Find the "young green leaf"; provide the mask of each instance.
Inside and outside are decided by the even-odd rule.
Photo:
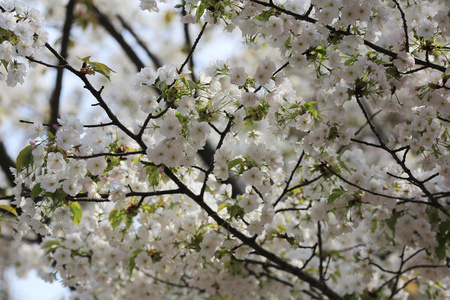
[[[30,196],[32,200],[33,200],[40,195],[41,192],[43,192],[43,190],[40,185],[40,183],[37,183],[33,188],[31,192],[31,195]]]
[[[221,211],[221,210],[230,205],[232,204],[230,203],[225,203],[227,202],[220,204],[218,207],[218,208],[217,212]]]
[[[21,151],[17,157],[16,162],[16,168],[18,173],[22,171],[24,169],[29,167],[32,163],[33,162],[32,147],[31,145],[28,145]]]
[[[0,205],[0,209],[3,210],[4,210],[10,213],[16,215],[14,216],[18,217],[18,215],[15,209],[12,207],[8,205]]]
[[[79,224],[82,218],[82,210],[80,204],[77,202],[73,202],[70,206],[70,210],[73,214],[73,216],[71,218],[73,222],[73,224],[79,226],[80,228],[80,224]]]
[[[123,212],[124,211],[112,209],[109,215],[109,220],[113,229],[114,231],[115,229],[115,228],[119,226],[122,221],[124,214]]]
[[[138,254],[139,254],[145,250],[142,249],[138,249],[134,251],[130,257],[129,264],[130,276],[131,276],[134,269],[136,265],[135,260]]]
[[[116,72],[107,66],[107,65],[97,62],[90,61],[90,56],[88,56],[86,57],[81,59],[91,70],[97,73],[99,73],[106,77],[109,81],[110,80],[111,72],[115,72],[114,73]]]

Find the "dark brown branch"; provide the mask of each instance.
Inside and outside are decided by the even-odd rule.
[[[433,205],[439,209],[448,216],[450,216],[450,213],[435,199],[431,193],[426,187],[423,182],[414,177],[411,170],[406,166],[405,159],[401,160],[397,155],[396,152],[388,148],[386,144],[383,141],[375,126],[369,116],[359,97],[356,94],[356,101],[368,123],[373,133],[376,137],[382,149],[389,153],[395,161],[403,170],[408,176],[408,181],[409,181],[416,186],[423,192]]]
[[[137,55],[131,47],[125,40],[122,35],[116,29],[107,16],[102,13],[95,5],[92,5],[92,10],[96,13],[99,24],[117,41],[126,54],[135,65],[138,72],[146,66]]]
[[[188,23],[184,23],[183,26],[184,31],[185,43],[187,49],[190,49],[192,45],[191,40],[189,29],[189,25]],[[196,78],[195,74],[194,59],[192,55],[189,61],[189,68],[191,72],[191,79],[195,82],[197,81]],[[185,5],[184,7],[183,5],[181,13],[183,17],[186,16],[187,13],[185,9]]]
[[[15,168],[15,163],[11,158],[7,152],[7,151],[3,142],[0,142],[0,166],[10,186],[14,186],[14,175],[11,173],[10,168]]]
[[[275,210],[275,214],[278,213],[288,211],[305,211],[309,209],[310,208],[305,207],[299,208],[291,207],[293,208],[287,208],[279,209]]]
[[[70,39],[70,33],[71,29],[74,19],[74,9],[76,1],[74,0],[70,0],[66,7],[66,13],[65,22],[63,28],[61,43],[61,49],[60,54],[62,58],[67,59],[68,55],[68,50]],[[57,67],[57,72],[55,86],[52,94],[49,101],[51,111],[50,122],[51,123],[56,125],[59,114],[60,100],[62,88],[62,82],[63,78],[64,68]],[[49,130],[52,134],[56,134],[56,127],[50,127]]]
[[[156,281],[164,284],[171,287],[182,288],[193,289],[197,290],[201,293],[205,292],[204,291],[203,289],[196,287],[190,286],[187,284],[184,285],[180,284],[172,283],[172,282],[161,279],[145,271],[142,271],[144,275],[151,278]],[[139,269],[138,267],[137,269]]]
[[[122,157],[130,155],[145,154],[145,152],[143,151],[133,151],[133,152],[113,153],[99,153],[88,155],[71,155],[67,156],[67,158],[82,159],[86,159],[98,157],[114,156],[115,157]]]
[[[403,27],[405,38],[405,52],[410,52],[409,49],[409,45],[408,28],[405,14],[403,11],[398,1],[397,0],[393,0],[395,4],[400,12],[403,23]]]
[[[88,125],[83,125],[84,128],[89,128],[104,127],[114,125],[112,122],[109,122],[107,123],[94,124]],[[60,124],[58,123],[54,124],[46,123],[41,124],[44,126],[51,127],[55,125],[60,126]],[[20,123],[30,124],[34,124],[35,122],[23,120],[19,120]],[[66,67],[64,66],[59,66],[64,68]]]
[[[305,21],[314,25],[318,21],[312,18],[307,15],[302,15],[289,11],[278,6],[272,3],[268,3],[258,0],[251,0],[251,2],[259,4],[266,7],[270,7],[275,9],[280,12],[284,13],[293,17],[298,20]],[[364,44],[369,47],[378,52],[387,55],[393,59],[397,58],[397,53],[391,51],[381,47],[367,40],[363,39]],[[425,61],[415,58],[415,64],[420,65],[440,71],[445,73],[446,67],[438,65]],[[338,30],[329,25],[324,26],[331,32],[340,35],[349,36],[353,34],[348,31]]]
[[[206,22],[205,22],[193,45],[190,50],[188,54],[188,55],[178,71],[178,74],[181,74],[183,69],[187,63],[188,63],[192,56],[203,34],[208,23]]]
[[[324,282],[324,278],[323,261],[322,239],[321,232],[321,228],[320,221],[317,221],[317,230],[318,244],[319,254],[318,252],[319,258],[319,280],[322,282]]]
[[[302,153],[299,158],[293,170],[292,171],[284,189],[280,196],[278,198],[273,205],[274,208],[285,196],[289,190],[289,186],[293,178],[295,173],[300,165],[303,159],[305,152],[306,151],[302,151]]]
[[[152,61],[156,69],[157,69],[163,66],[159,59],[155,54],[151,52],[147,46],[142,40],[135,32],[129,24],[119,15],[117,15],[117,17],[121,23],[124,28],[134,37],[136,41],[143,49]]]
[[[171,170],[165,167],[165,173],[182,191],[186,195],[195,201],[217,224],[225,229],[248,246],[253,249],[255,254],[262,256],[278,266],[279,269],[291,274],[308,283],[312,288],[316,288],[331,299],[344,300],[344,298],[331,289],[326,283],[320,281],[297,267],[292,265],[273,253],[267,250],[257,243],[255,239],[246,235],[234,227],[228,222],[223,219],[205,203],[202,196],[194,194]]]

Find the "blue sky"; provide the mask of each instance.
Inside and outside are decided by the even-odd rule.
[[[44,282],[43,280],[39,278],[35,270],[30,271],[27,278],[18,278],[15,273],[14,269],[8,269],[5,273],[7,279],[9,283],[9,295],[11,300],[56,300],[67,299],[70,294],[70,289],[62,287],[58,282],[52,284]]]

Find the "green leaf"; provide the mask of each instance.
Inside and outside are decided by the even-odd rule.
[[[439,243],[438,247],[435,248],[435,253],[437,257],[440,261],[444,259],[446,256],[446,249],[447,251],[446,243],[441,240]]]
[[[53,139],[56,137],[49,131],[48,130],[47,135],[49,138],[49,139]]]
[[[8,61],[7,61],[3,59],[1,60],[0,60],[4,66],[4,67],[7,71],[8,67]]]
[[[328,199],[328,204],[332,203],[333,202],[343,194],[347,192],[345,191],[347,190],[341,189],[336,188],[335,190],[334,188],[331,194]]]
[[[236,204],[237,205],[227,206],[228,213],[230,214],[230,218],[242,218],[245,214],[244,209],[239,206]]]
[[[345,170],[351,174],[353,173],[345,164],[343,161],[340,161],[339,164],[340,168],[341,168]]]
[[[196,89],[201,90],[206,90],[203,87],[191,80],[187,80],[189,87],[192,90]]]
[[[244,160],[241,158],[237,158],[233,160],[228,163],[228,169],[230,170],[234,167],[241,163]]]
[[[67,195],[67,193],[61,188],[59,189],[57,189],[53,195],[54,199],[60,201],[64,201],[66,199]]]
[[[438,246],[436,247],[435,248],[435,253],[439,260],[443,260],[446,256],[446,251],[448,247],[447,245],[450,241],[450,220],[445,221],[439,224],[439,230],[436,238],[438,242]]]
[[[201,18],[204,13],[205,9],[205,3],[203,2],[201,2],[197,9],[196,14],[197,22]]]
[[[217,212],[221,211],[222,209],[232,204],[230,203],[225,203],[227,202],[220,204],[218,208]]]
[[[73,220],[73,224],[79,226],[80,228],[80,224],[79,224],[82,218],[82,210],[80,205],[78,202],[74,202],[69,206],[70,210],[73,214],[74,215],[70,218]]]
[[[84,58],[80,58],[81,60],[87,64],[88,64],[91,62],[89,61],[91,56],[88,56]]]
[[[4,210],[10,213],[16,215],[14,216],[18,217],[18,215],[15,209],[9,205],[0,205],[0,209],[3,210]]]
[[[91,56],[87,56],[87,57],[80,59],[84,62],[89,66],[89,68],[93,70],[94,72],[99,73],[106,77],[109,81],[110,80],[111,72],[115,72],[114,73],[116,72],[110,68],[106,65],[98,62],[91,62],[90,59]]]
[[[45,254],[45,255],[49,255],[48,254],[56,251],[58,247],[60,247],[61,246],[59,242],[55,240],[53,240],[45,243],[42,247],[43,249],[48,248],[48,249]]]
[[[53,246],[59,246],[60,244],[60,242],[55,240],[51,240],[53,241],[47,241],[42,247],[43,249],[52,247]]]
[[[33,188],[30,195],[31,199],[33,200],[40,195],[41,192],[43,192],[43,190],[40,185],[40,183],[37,183]]]
[[[129,265],[130,264],[129,268],[130,272],[130,278],[131,276],[133,271],[136,265],[135,260],[138,254],[139,254],[145,250],[139,249],[137,250],[135,250],[130,257],[130,261]]]
[[[109,80],[110,80],[111,72],[115,72],[114,73],[116,72],[110,68],[106,65],[101,63],[95,62],[91,62],[90,64],[93,70],[98,73],[102,74],[104,76]]]
[[[21,151],[17,157],[16,162],[16,168],[18,173],[19,173],[24,169],[29,167],[32,163],[33,162],[32,147],[31,145],[28,145]]]
[[[134,216],[135,215],[127,214],[126,213],[125,217],[124,221],[125,220],[126,227],[127,229],[132,225]]]
[[[148,178],[150,185],[154,188],[158,186],[160,182],[161,178],[161,175],[158,170],[160,168],[156,166],[151,166],[153,167],[149,168],[150,174]]]
[[[394,214],[390,218],[385,221],[387,226],[392,230],[393,234],[394,237],[395,235],[395,226],[396,222],[400,215],[396,212],[394,212]]]
[[[124,213],[120,210],[118,210],[112,209],[109,215],[109,220],[114,231],[121,223],[123,218]]]
[[[155,213],[158,208],[164,206],[164,202],[163,201],[159,201],[150,205],[144,204],[142,205],[142,209],[147,212],[151,214]]]

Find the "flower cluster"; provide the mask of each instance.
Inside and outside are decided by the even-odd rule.
[[[6,80],[7,85],[13,87],[18,83],[23,84],[26,73],[26,65],[18,60],[19,57],[32,57],[38,51],[46,45],[48,33],[40,28],[43,23],[43,18],[38,10],[24,5],[16,1],[7,1],[5,2],[0,2],[0,61],[4,67],[4,71],[0,73],[0,80]]]
[[[185,23],[206,22],[241,31],[244,41],[254,51],[269,46],[274,55],[263,53],[254,69],[231,62],[217,61],[198,74],[191,74],[184,69],[207,25],[203,26],[184,64],[167,64],[158,68],[144,67],[137,73],[134,96],[144,117],[134,119],[132,129],[116,116],[102,96],[103,89],[94,88],[84,74],[69,68],[85,85],[112,122],[85,126],[74,117],[61,114],[56,135],[46,133],[39,122],[30,127],[28,137],[35,140],[19,154],[15,173],[14,204],[22,210],[16,225],[16,238],[20,239],[30,229],[41,235],[48,280],[55,280],[57,273],[74,291],[74,297],[104,299],[176,298],[187,297],[246,299],[274,297],[281,299],[302,297],[339,299],[394,298],[419,293],[445,298],[449,284],[450,169],[448,125],[450,121],[447,48],[449,23],[443,16],[446,8],[435,0],[427,2],[433,9],[426,12],[416,4],[399,1],[310,1],[223,1],[201,0],[182,3]],[[142,10],[158,11],[155,1],[140,1]],[[315,88],[312,94],[302,90],[303,82]]]

